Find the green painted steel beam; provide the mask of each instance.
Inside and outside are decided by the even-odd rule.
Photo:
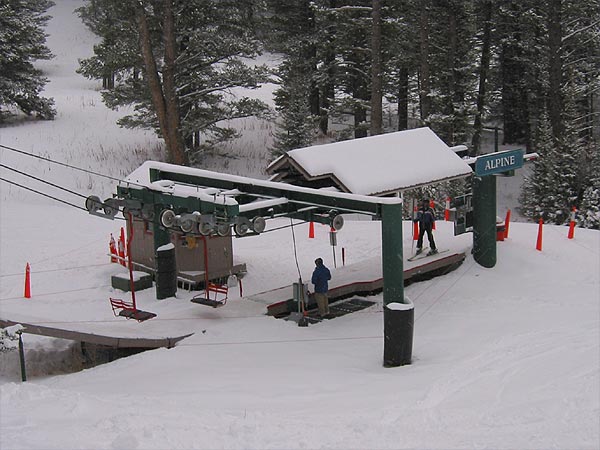
[[[322,195],[316,192],[298,191],[295,186],[290,186],[288,190],[283,183],[273,183],[274,186],[266,186],[262,184],[257,184],[250,182],[234,181],[217,177],[202,176],[163,171],[156,169],[150,169],[151,180],[168,180],[191,185],[206,186],[228,190],[238,190],[243,193],[276,198],[284,197],[293,203],[318,206],[339,210],[341,212],[357,212],[380,216],[381,212],[381,205],[376,202],[369,202],[341,196]]]

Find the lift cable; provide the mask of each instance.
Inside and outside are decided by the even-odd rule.
[[[7,183],[12,184],[21,188],[35,193],[54,200],[68,205],[81,210],[88,212],[86,208],[77,205],[42,192],[36,190],[22,185],[12,181],[0,177],[0,181],[3,181]]]
[[[39,178],[35,176],[8,166],[0,163],[0,167],[10,170],[17,173],[35,180],[49,185],[58,189],[60,189],[77,196],[84,198],[86,198],[86,196],[82,194],[69,189],[59,185],[55,184],[43,179]]]
[[[26,152],[15,148],[0,144],[0,148],[8,150],[31,157],[35,158],[49,162],[66,167],[71,169],[80,171],[88,174],[105,178],[115,181],[139,186],[144,187],[143,185],[133,182],[129,181],[125,181],[120,178],[115,177],[90,170],[79,167],[66,163],[58,161],[45,157]]]

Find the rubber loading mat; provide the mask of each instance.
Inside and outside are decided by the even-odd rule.
[[[330,305],[330,314],[324,318],[320,317],[317,309],[313,309],[308,312],[307,318],[310,323],[315,323],[325,319],[333,319],[339,317],[365,309],[375,304],[375,302],[360,298],[353,298],[345,300],[337,301],[331,304]]]

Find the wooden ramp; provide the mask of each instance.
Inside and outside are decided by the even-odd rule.
[[[383,279],[381,273],[381,266],[376,264],[372,261],[367,261],[363,263],[350,266],[345,270],[341,269],[337,271],[334,278],[330,284],[328,295],[330,302],[356,295],[372,295],[381,292],[383,288]],[[421,259],[410,264],[405,264],[404,275],[405,284],[426,279],[445,274],[457,268],[465,259],[465,252],[453,252],[449,254],[437,255]],[[293,298],[293,286],[287,286],[247,297],[247,299],[267,305],[268,315],[280,316],[297,310],[297,305]],[[308,302],[312,305],[313,301]]]
[[[24,328],[23,332],[26,333],[65,339],[117,348],[135,348],[152,349],[164,347],[169,348],[173,347],[177,342],[187,337],[191,336],[191,334],[176,337],[156,338],[130,337],[124,337],[104,335],[75,331],[53,327],[39,325],[30,323],[16,322],[4,319],[0,319],[0,328],[21,324]]]

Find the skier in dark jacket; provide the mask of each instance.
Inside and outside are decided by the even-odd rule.
[[[438,252],[435,243],[432,230],[435,222],[435,214],[429,203],[429,200],[423,199],[421,208],[418,211],[416,216],[413,222],[419,222],[419,235],[417,243],[417,250],[416,254],[420,254],[422,251],[424,233],[427,233],[427,235],[430,247],[429,255],[434,254]]]
[[[328,293],[328,282],[331,278],[331,274],[328,268],[323,263],[322,257],[315,260],[315,268],[312,275],[311,281],[314,286],[314,296],[318,306],[319,314],[323,317],[329,315],[329,305],[327,293]]]

